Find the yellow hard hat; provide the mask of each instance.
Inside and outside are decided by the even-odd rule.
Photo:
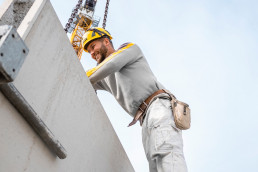
[[[91,28],[87,30],[85,34],[84,33],[82,41],[83,43],[83,48],[85,52],[88,52],[87,49],[86,49],[89,43],[94,40],[100,38],[104,36],[108,36],[111,41],[112,37],[109,32],[104,29],[99,27],[94,27],[96,28]]]

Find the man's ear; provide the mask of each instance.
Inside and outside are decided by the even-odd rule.
[[[105,45],[109,45],[110,43],[108,38],[104,38],[104,43]]]

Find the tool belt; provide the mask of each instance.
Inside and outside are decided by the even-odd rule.
[[[155,92],[144,101],[143,102],[139,107],[139,108],[136,113],[133,120],[128,126],[129,127],[135,124],[138,120],[140,121],[140,125],[142,125],[145,115],[145,111],[147,108],[152,99],[156,96],[162,93],[167,93],[163,90],[159,90]]]
[[[162,89],[155,92],[144,101],[139,107],[139,108],[136,113],[133,120],[129,125],[128,127],[134,125],[138,120],[140,121],[140,125],[142,125],[145,115],[146,114],[145,111],[147,108],[152,99],[156,96],[162,93],[165,93],[169,95],[171,101],[171,105],[174,119],[176,127],[182,130],[185,130],[190,128],[191,118],[190,114],[190,110],[189,105],[176,99],[176,98],[173,94],[166,90]]]

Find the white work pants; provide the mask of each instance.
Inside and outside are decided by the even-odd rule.
[[[142,139],[145,152],[147,158],[149,162],[149,168],[150,172],[187,172],[187,168],[183,152],[183,148],[182,131],[175,127],[174,119],[172,113],[170,100],[165,98],[158,98],[152,102],[148,109],[146,113],[146,117],[142,126]]]

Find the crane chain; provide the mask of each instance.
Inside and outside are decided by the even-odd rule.
[[[67,24],[66,24],[64,29],[67,34],[68,29],[70,28],[71,24],[72,23],[74,18],[75,18],[78,11],[78,10],[82,4],[82,1],[84,0],[79,0],[77,4],[73,10],[72,11],[70,18],[68,20]]]
[[[103,28],[105,29],[106,25],[106,21],[108,12],[109,1],[111,0],[107,0],[106,4],[104,17],[102,27]]]

